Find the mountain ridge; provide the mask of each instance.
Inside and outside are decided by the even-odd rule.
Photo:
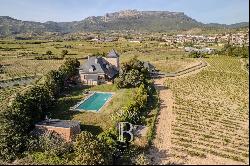
[[[80,21],[64,22],[45,21],[44,23],[32,21],[24,21],[20,20],[7,16],[0,16],[0,36],[4,36],[20,34],[25,33],[32,33],[55,32],[63,33],[82,32],[105,31],[135,31],[166,32],[180,30],[188,30],[194,28],[232,28],[249,27],[249,22],[242,22],[228,25],[224,24],[212,23],[206,24],[199,22],[192,18],[188,16],[183,12],[157,11],[149,11],[127,10],[123,10],[117,12],[107,13],[103,16],[90,16]]]

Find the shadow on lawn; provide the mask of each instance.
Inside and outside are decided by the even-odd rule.
[[[69,108],[73,105],[71,104],[76,103],[80,100],[75,99],[74,100],[66,101],[60,101],[55,108],[55,111],[53,116],[51,117],[58,119],[68,120],[72,120],[73,118],[79,114],[82,114],[82,112],[74,111],[70,111]],[[82,131],[87,131],[93,134],[93,135],[97,135],[103,131],[103,130],[100,126],[90,125],[81,124],[81,126],[80,126]]]
[[[102,131],[103,133],[103,129],[99,126],[91,125],[87,125],[81,124],[81,131],[87,131],[94,135],[97,135],[101,133]]]
[[[83,91],[89,88],[88,86],[83,86],[85,87],[77,87],[73,88],[69,91],[65,91],[65,92],[60,98],[54,105],[51,112],[48,116],[54,119],[70,120],[74,119],[77,115],[85,117],[85,115],[83,112],[75,111],[71,111],[70,108],[79,102],[84,99]],[[103,131],[103,129],[99,126],[88,124],[84,124],[85,122],[85,120],[80,120],[81,122],[81,130],[83,131],[87,131],[93,134],[93,135],[97,135]]]

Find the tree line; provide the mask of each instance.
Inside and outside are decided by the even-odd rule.
[[[35,57],[36,60],[42,60],[57,59],[64,59],[67,54],[68,56],[69,51],[67,50],[62,50],[61,55],[59,56],[53,55],[53,52],[49,50],[43,55],[40,55]]]
[[[229,44],[225,44],[227,45],[224,45],[223,49],[217,52],[220,54],[230,56],[245,58],[248,58],[249,56],[249,46],[244,46],[246,45],[240,46],[233,45]]]
[[[75,75],[80,64],[78,60],[74,59],[67,59],[61,67],[56,71],[52,71],[47,74],[43,77],[41,82],[31,86],[24,91],[17,94],[16,95],[11,102],[11,104],[6,103],[7,107],[0,112],[0,159],[5,160],[12,160],[20,156],[23,152],[27,150],[27,142],[29,139],[30,133],[34,128],[35,123],[44,119],[45,115],[49,113],[50,109],[53,104],[68,85],[67,83],[71,77]]]

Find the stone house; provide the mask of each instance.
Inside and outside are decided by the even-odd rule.
[[[115,51],[113,48],[108,54],[106,57],[98,57],[94,56],[92,57],[88,57],[88,60],[83,64],[79,67],[79,70],[80,80],[83,84],[92,85],[96,85],[106,83],[111,83],[118,74],[119,72],[119,56]]]

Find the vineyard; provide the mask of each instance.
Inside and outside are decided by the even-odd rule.
[[[58,68],[63,62],[63,60],[44,60],[40,61],[36,60],[21,59],[17,58],[10,58],[6,59],[5,57],[5,59],[1,61],[1,63],[4,67],[3,68],[2,73],[0,73],[0,106],[1,108],[7,104],[12,95],[13,95],[17,92],[18,92],[26,86],[28,85],[41,76],[45,74],[51,70],[54,70]]]
[[[213,155],[219,158],[224,158],[246,163],[250,162],[248,157],[249,153],[249,128],[248,124],[249,118],[249,106],[248,104],[249,100],[248,96],[249,88],[248,76],[241,68],[241,64],[239,59],[231,57],[219,57],[211,57],[205,60],[208,62],[209,66],[201,72],[192,76],[175,79],[167,79],[165,83],[173,92],[175,101],[173,109],[176,118],[172,124],[172,139],[171,137],[173,155],[177,158],[187,154],[192,157],[200,159],[208,157],[208,155]]]
[[[63,41],[35,40],[29,40],[25,41],[19,40],[0,40],[0,61],[11,64],[11,66],[7,66],[6,70],[7,74],[5,76],[0,73],[0,79],[6,79],[20,75],[31,75],[37,72],[43,71],[43,65],[45,69],[51,65],[56,65],[54,63],[59,63],[52,59],[52,63],[50,62],[45,60],[42,62],[34,60],[38,57],[47,57],[46,52],[51,51],[53,57],[60,58],[63,50],[67,50],[69,54],[65,55],[65,59],[69,57],[85,58],[89,55],[100,53],[105,53],[109,52],[113,47],[120,55],[120,61],[123,62],[128,60],[132,58],[136,55],[139,59],[145,61],[149,61],[156,66],[156,67],[164,72],[172,72],[178,70],[183,69],[183,67],[191,63],[195,63],[194,59],[188,58],[187,54],[181,49],[175,48],[171,48],[167,47],[156,41],[144,41],[141,43],[133,43],[126,41],[101,42],[81,41]],[[16,68],[20,69],[20,73],[13,73],[16,72]],[[22,63],[27,61],[29,59],[27,63]]]
[[[63,60],[34,60],[20,59],[16,58],[14,59],[10,59],[1,61],[1,64],[4,65],[2,74],[0,74],[0,80],[12,79],[14,78],[30,76],[39,75],[43,75],[48,72],[48,71],[57,69],[61,64],[62,64]]]

